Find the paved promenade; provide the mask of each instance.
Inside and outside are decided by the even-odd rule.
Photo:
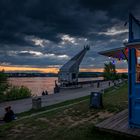
[[[42,107],[51,105],[62,102],[68,100],[74,99],[85,96],[90,95],[91,92],[98,91],[102,91],[100,90],[105,89],[109,87],[108,81],[100,83],[100,87],[98,89],[97,87],[97,83],[95,83],[91,85],[84,85],[83,88],[73,89],[61,89],[60,93],[54,94],[49,95],[41,96],[42,102]],[[29,98],[27,99],[18,100],[14,101],[10,101],[2,103],[0,103],[0,117],[2,117],[4,113],[4,108],[7,106],[11,106],[15,113],[18,113],[30,110],[32,107],[32,98]],[[111,86],[115,85],[111,82],[110,86]]]

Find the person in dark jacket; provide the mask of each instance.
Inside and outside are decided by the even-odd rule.
[[[12,120],[15,120],[16,116],[15,118],[15,114],[11,108],[11,106],[7,107],[9,108],[9,112],[11,116]]]
[[[42,93],[43,97],[45,94],[44,90]]]
[[[6,112],[3,119],[5,122],[11,122],[12,121],[12,117],[10,111],[9,112],[9,107],[6,107],[5,110]]]
[[[46,95],[48,95],[48,91],[46,89],[45,94]]]
[[[11,122],[11,121],[16,119],[15,115],[12,109],[11,110],[11,106],[9,106],[5,108],[6,113],[5,114],[3,120],[5,122]]]

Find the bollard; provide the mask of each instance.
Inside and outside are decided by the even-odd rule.
[[[34,97],[36,98],[32,98],[32,109],[40,109],[41,107],[41,98]]]

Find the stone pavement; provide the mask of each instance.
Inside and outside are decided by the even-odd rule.
[[[97,87],[97,83],[95,83],[91,85],[85,85],[81,88],[73,89],[61,89],[60,93],[53,94],[42,96],[41,97],[42,103],[42,107],[51,105],[65,101],[78,98],[83,97],[89,95],[90,95],[91,92],[96,92],[100,91],[109,87],[108,81],[103,81],[105,82],[100,83],[100,87],[98,89]],[[15,113],[19,113],[30,110],[32,107],[32,98],[26,98],[28,99],[23,99],[19,100],[11,101],[0,103],[0,116],[1,118],[4,114],[5,113],[4,108],[7,106],[11,106]],[[111,82],[110,86],[111,86],[115,85]]]

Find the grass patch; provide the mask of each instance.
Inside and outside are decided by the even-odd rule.
[[[126,138],[122,137],[121,137],[117,135],[112,135],[108,133],[104,133],[99,131],[94,128],[95,124],[111,116],[117,112],[122,110],[123,109],[127,108],[127,85],[125,84],[120,87],[120,88],[113,91],[112,90],[111,88],[107,90],[103,96],[103,98],[104,108],[100,110],[98,109],[90,109],[89,106],[89,96],[84,97],[77,99],[67,101],[51,106],[42,108],[42,109],[38,111],[42,111],[52,109],[57,107],[64,106],[81,101],[84,101],[77,104],[64,108],[59,109],[54,111],[44,113],[27,119],[23,119],[22,121],[17,121],[1,126],[0,127],[0,139],[3,140],[16,140],[20,139],[25,140],[31,139],[29,140],[38,140],[42,139],[49,140],[66,140],[64,139],[71,140],[79,139],[82,140],[115,140],[119,139],[121,140]],[[36,112],[37,111],[32,110],[31,111],[20,114],[18,115],[20,116],[29,115]]]
[[[104,105],[106,109],[112,112],[118,112],[126,108],[127,108],[128,104],[128,86],[127,84],[123,84],[120,88],[116,89],[114,87],[113,90],[110,90],[104,94],[103,99]]]
[[[63,102],[48,106],[44,107],[42,107],[42,108],[37,110],[33,109],[31,109],[31,110],[20,113],[17,114],[18,117],[22,117],[33,114],[33,113],[37,113],[48,110],[59,107],[64,106],[78,102],[88,99],[89,99],[89,96],[83,96],[85,97],[76,98],[78,99],[68,100]]]

